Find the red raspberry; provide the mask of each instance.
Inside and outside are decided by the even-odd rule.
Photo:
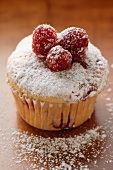
[[[75,61],[80,58],[85,57],[85,52],[88,46],[88,35],[87,35],[85,30],[80,28],[73,27],[69,27],[71,28],[68,28],[62,31],[59,36],[58,43],[60,45],[65,49],[69,51],[73,56],[73,60]]]
[[[32,45],[33,52],[37,54],[35,55],[39,55],[38,57],[40,58],[41,55],[41,59],[44,60],[46,59],[47,54],[52,47],[56,45],[57,38],[57,34],[55,29],[51,26],[46,24],[41,24],[43,25],[39,25],[33,32]]]
[[[66,69],[70,67],[72,62],[72,57],[71,53],[67,50],[63,49],[61,46],[57,45],[58,46],[53,47],[49,52],[47,56],[46,61],[48,68],[49,68],[53,71],[61,71]]]

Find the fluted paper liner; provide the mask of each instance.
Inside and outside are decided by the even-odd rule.
[[[97,95],[88,98],[84,101],[81,101],[77,103],[54,103],[44,102],[37,100],[32,100],[27,98],[23,95],[20,93],[16,91],[12,91],[13,95],[14,96],[17,108],[18,111],[22,118],[23,119],[29,124],[37,128],[47,130],[59,130],[67,128],[71,128],[76,127],[80,125],[90,118],[93,112],[94,108],[94,106]]]

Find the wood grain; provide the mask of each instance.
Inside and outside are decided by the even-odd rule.
[[[113,1],[93,0],[95,1],[85,0],[76,1],[74,0],[59,0],[55,1],[51,0],[23,0],[17,1],[13,0],[3,1],[5,0],[0,0],[0,170],[25,170],[26,162],[22,162],[21,165],[15,163],[13,159],[15,155],[15,150],[13,145],[11,142],[11,128],[15,129],[19,129],[23,131],[27,131],[30,133],[51,137],[60,135],[56,133],[54,134],[50,132],[43,132],[35,129],[26,124],[16,113],[16,110],[13,98],[11,93],[9,87],[6,82],[6,74],[5,70],[7,62],[8,57],[15,48],[18,42],[27,35],[31,34],[33,30],[37,25],[42,23],[46,23],[50,24],[56,28],[59,32],[66,28],[71,26],[75,26],[84,28],[87,32],[89,36],[90,41],[100,49],[105,57],[109,62],[110,68],[110,73],[108,83],[103,93],[100,94],[96,103],[95,110],[93,117],[79,128],[68,131],[60,134],[64,137],[68,135],[74,136],[73,135],[82,133],[85,129],[89,129],[94,126],[102,126],[108,120],[108,134],[113,133],[113,128],[110,132],[110,123],[109,123],[112,118],[112,112],[107,111],[106,104],[109,102],[113,103],[113,93],[112,91],[108,93],[108,89],[112,89],[113,75],[113,69],[110,67],[113,62]],[[91,163],[92,162],[88,163],[89,169],[94,170],[98,169],[113,170],[113,162],[106,163],[106,159],[110,160],[110,150],[113,150],[113,143],[109,135],[108,135],[104,147],[106,148],[106,152],[103,159],[101,159],[101,153],[97,155],[95,159],[97,162],[97,166],[92,165]],[[111,144],[111,147],[107,149],[107,143]],[[28,166],[28,170],[32,170],[33,168]],[[108,102],[105,98],[109,98]],[[7,139],[5,140],[2,135]]]

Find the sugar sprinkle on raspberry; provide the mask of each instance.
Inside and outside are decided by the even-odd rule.
[[[73,27],[69,27],[71,28],[68,28],[62,31],[59,35],[58,44],[62,46],[62,47],[70,52],[73,56],[73,60],[75,61],[79,58],[81,58],[85,57],[85,55],[88,45],[88,36],[85,30],[80,28]]]
[[[73,27],[68,28],[64,30],[60,33],[57,33],[55,29],[49,25],[45,24],[41,24],[43,25],[39,25],[33,32],[32,43],[32,48],[33,52],[37,55],[39,59],[43,61],[47,66],[47,67],[51,69],[51,71],[61,71],[66,69],[70,67],[73,63],[74,62],[85,63],[84,60],[84,56],[85,58],[88,47],[88,43],[89,41],[88,36],[85,30],[81,28]]]
[[[33,52],[37,55],[39,55],[39,59],[41,54],[42,55],[45,56],[40,58],[44,60],[45,60],[48,52],[49,52],[50,49],[56,45],[57,38],[57,34],[55,29],[51,26],[46,24],[41,24],[43,25],[39,25],[33,32],[32,43],[32,48]]]
[[[58,46],[53,47],[48,54],[46,59],[47,65],[52,71],[61,71],[66,69],[70,67],[72,62],[72,57],[71,53],[67,50],[63,49],[61,46],[57,45]]]

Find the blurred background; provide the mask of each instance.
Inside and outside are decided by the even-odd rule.
[[[19,41],[24,37],[32,33],[33,29],[39,24],[46,23],[50,24],[58,30],[56,31],[60,31],[68,27],[73,26],[80,27],[84,28],[87,32],[89,36],[91,42],[100,48],[104,56],[112,58],[113,53],[112,49],[113,49],[113,0],[102,1],[104,0],[78,0],[80,1],[72,0],[21,0],[17,1],[13,0],[0,0],[0,57],[7,59],[8,55],[12,52]]]

